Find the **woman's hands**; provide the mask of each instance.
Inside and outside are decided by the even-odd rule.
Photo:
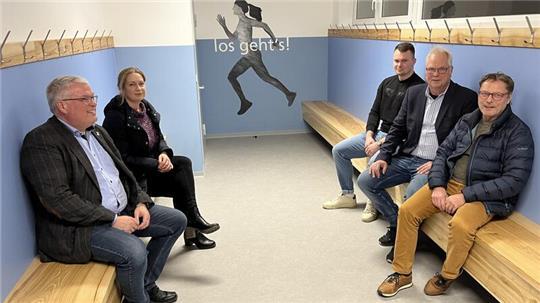
[[[168,172],[173,169],[173,165],[170,160],[170,159],[166,153],[164,152],[160,154],[158,158],[158,170],[160,173],[164,173]]]
[[[226,22],[224,17],[220,14],[218,14],[216,19],[219,24],[223,27],[225,28],[226,26]]]

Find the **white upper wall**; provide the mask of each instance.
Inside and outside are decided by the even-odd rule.
[[[349,24],[353,23],[354,11],[354,0],[333,0],[333,12],[332,19],[331,23],[334,25]]]
[[[248,2],[261,8],[262,12],[263,22],[267,23],[277,37],[326,37],[329,26],[332,21],[334,4],[335,0],[248,0]],[[234,0],[194,0],[194,9],[196,17],[196,39],[216,39],[227,38],[221,27],[216,21],[216,17],[219,13],[224,16],[230,30],[233,32],[238,21],[237,17],[233,15],[232,8],[234,4]],[[267,37],[266,33],[261,29],[257,29],[253,34],[254,37]]]
[[[67,30],[64,38],[74,37],[76,30],[80,31],[76,37],[82,37],[87,29],[90,39],[98,30],[98,37],[106,30],[106,35],[112,30],[116,46],[156,46],[179,45],[194,45],[192,5],[191,0],[157,1],[148,0],[114,1],[110,0],[92,1],[60,1],[18,2],[0,0],[2,8],[0,18],[2,25],[1,38],[5,36],[7,30],[12,30],[8,42],[24,41],[30,30],[34,30],[30,40],[43,40],[49,28],[52,31],[48,39],[58,39],[65,28]]]

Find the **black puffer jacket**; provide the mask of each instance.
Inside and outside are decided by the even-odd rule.
[[[147,173],[157,171],[158,163],[157,159],[160,153],[165,152],[172,159],[173,152],[166,142],[159,126],[160,120],[160,115],[151,104],[147,100],[143,100],[147,113],[159,137],[157,143],[153,149],[149,149],[149,141],[146,132],[138,122],[134,112],[126,102],[122,102],[122,97],[117,95],[108,103],[104,110],[105,116],[103,126],[108,132],[113,139],[116,146],[120,152],[124,161],[135,176],[142,188],[146,190],[146,177]]]
[[[505,110],[493,123],[489,132],[480,136],[473,143],[473,129],[478,123],[482,117],[482,113],[478,110],[463,116],[452,131],[438,149],[429,176],[429,185],[431,189],[441,186],[446,188],[448,181],[452,175],[455,163],[468,148],[473,144],[467,171],[466,185],[462,191],[466,202],[477,201],[482,201],[490,214],[501,217],[505,217],[511,214],[518,200],[519,194],[523,189],[530,175],[534,156],[534,143],[529,127],[513,113],[509,105]]]

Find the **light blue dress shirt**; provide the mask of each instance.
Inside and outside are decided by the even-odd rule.
[[[119,176],[119,172],[114,163],[112,158],[96,139],[91,131],[87,131],[83,134],[78,130],[60,119],[58,119],[62,122],[71,130],[74,136],[83,149],[91,163],[97,178],[102,198],[102,205],[116,214],[118,214],[127,206],[127,195]]]

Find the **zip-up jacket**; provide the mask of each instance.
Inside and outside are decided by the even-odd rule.
[[[429,187],[432,189],[436,187],[446,187],[448,182],[452,175],[456,161],[471,147],[470,157],[467,169],[466,184],[462,191],[466,202],[481,201],[484,205],[488,213],[500,217],[506,217],[511,214],[517,203],[520,193],[523,189],[530,175],[534,156],[534,144],[530,129],[523,121],[512,112],[511,107],[507,106],[503,112],[493,123],[490,130],[473,141],[473,130],[483,117],[479,109],[462,117],[448,136],[438,149],[429,176]]]

